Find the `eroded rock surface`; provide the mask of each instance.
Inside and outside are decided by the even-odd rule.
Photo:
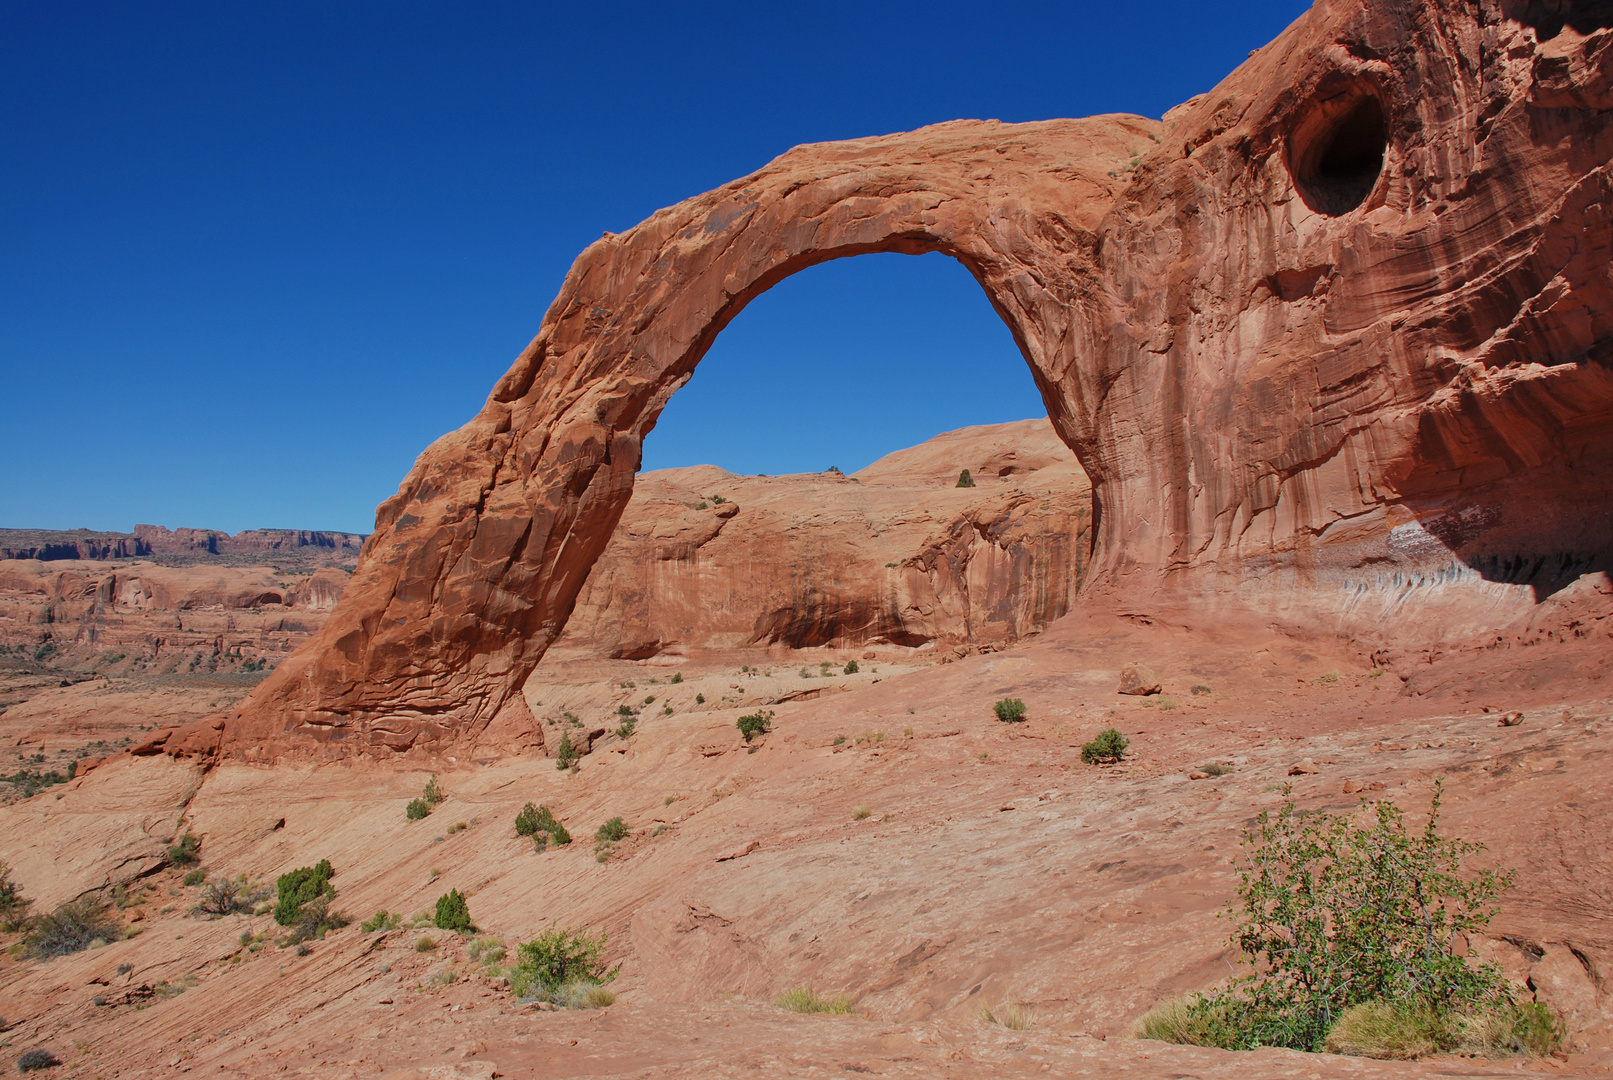
[[[890,455],[850,477],[829,473],[781,477],[740,477],[710,466],[642,473],[620,524],[581,592],[576,609],[549,654],[556,663],[586,657],[637,659],[718,649],[1003,644],[1042,628],[1071,609],[1091,546],[1089,485],[1071,453],[1044,419],[964,429]],[[966,467],[978,478],[974,488],[956,488],[956,477]]]
[[[628,501],[644,435],[722,327],[753,297],[805,265],[870,251],[946,252],[968,265],[1019,342],[1060,436],[1074,449],[1093,484],[1095,544],[1087,593],[1129,598],[1168,589],[1286,606],[1306,619],[1341,618],[1349,630],[1412,584],[1437,583],[1451,600],[1434,635],[1454,627],[1472,636],[1519,613],[1486,587],[1495,583],[1536,598],[1606,566],[1613,534],[1604,496],[1613,473],[1613,310],[1609,174],[1613,129],[1599,105],[1612,91],[1606,7],[1562,4],[1324,0],[1209,92],[1155,121],[1125,115],[1013,125],[961,120],[902,135],[796,148],[753,174],[598,241],[580,256],[535,338],[472,421],[427,449],[379,518],[354,584],[316,641],[268,680],[232,721],[226,744],[349,753],[399,742],[447,747],[494,724],[516,731],[533,725],[517,691],[558,633]]]

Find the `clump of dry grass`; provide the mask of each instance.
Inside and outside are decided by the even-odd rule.
[[[1027,1030],[1035,1025],[1036,1019],[1033,1013],[1019,1005],[1010,1003],[994,1007],[987,1001],[981,999],[976,1008],[977,1018],[983,1022],[1018,1031]]]
[[[822,997],[813,988],[801,987],[786,991],[779,996],[776,1003],[780,1007],[794,1012],[845,1015],[852,1011],[852,1000],[846,994],[838,994],[831,998]]]

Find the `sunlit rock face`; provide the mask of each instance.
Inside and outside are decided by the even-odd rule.
[[[359,570],[322,632],[255,692],[226,728],[224,747],[265,757],[299,749],[342,754],[525,739],[533,724],[517,690],[560,631],[629,500],[644,435],[723,326],[756,294],[812,263],[869,252],[947,252],[971,269],[1021,347],[1057,430],[1091,477],[1094,539],[1084,595],[1136,603],[1161,592],[1274,604],[1307,617],[1376,622],[1410,587],[1440,589],[1439,623],[1475,633],[1531,596],[1605,567],[1613,530],[1607,509],[1613,405],[1607,160],[1613,157],[1611,18],[1602,4],[1323,1],[1211,91],[1156,121],[1124,115],[1012,125],[966,120],[882,138],[799,147],[754,173],[598,241],[580,256],[534,339],[471,422],[430,447],[379,514]]]

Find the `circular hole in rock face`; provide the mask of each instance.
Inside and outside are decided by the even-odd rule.
[[[1297,189],[1308,206],[1320,213],[1336,217],[1360,206],[1372,192],[1382,168],[1388,137],[1387,120],[1381,103],[1375,95],[1367,94],[1320,104],[1296,131],[1290,148],[1290,167]]]

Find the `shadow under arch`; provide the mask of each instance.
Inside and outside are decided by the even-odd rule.
[[[1107,297],[1097,275],[1095,231],[1124,181],[1109,168],[1158,127],[1142,117],[1109,116],[1018,125],[962,121],[889,137],[798,148],[748,177],[658,213],[626,234],[605,236],[579,256],[535,339],[496,386],[478,417],[425,450],[396,495],[378,508],[376,527],[342,602],[319,633],[252,693],[232,718],[228,740],[268,755],[285,739],[323,743],[341,753],[399,751],[478,739],[490,726],[500,742],[542,737],[518,690],[561,629],[629,500],[645,435],[718,335],[751,300],[794,273],[824,262],[870,253],[946,254],[967,267],[1014,338],[1061,438],[1074,450],[1093,482],[1094,536],[1099,538],[1106,463],[1097,448],[1104,379],[1076,359],[1092,353],[1089,335],[1106,332]]]

